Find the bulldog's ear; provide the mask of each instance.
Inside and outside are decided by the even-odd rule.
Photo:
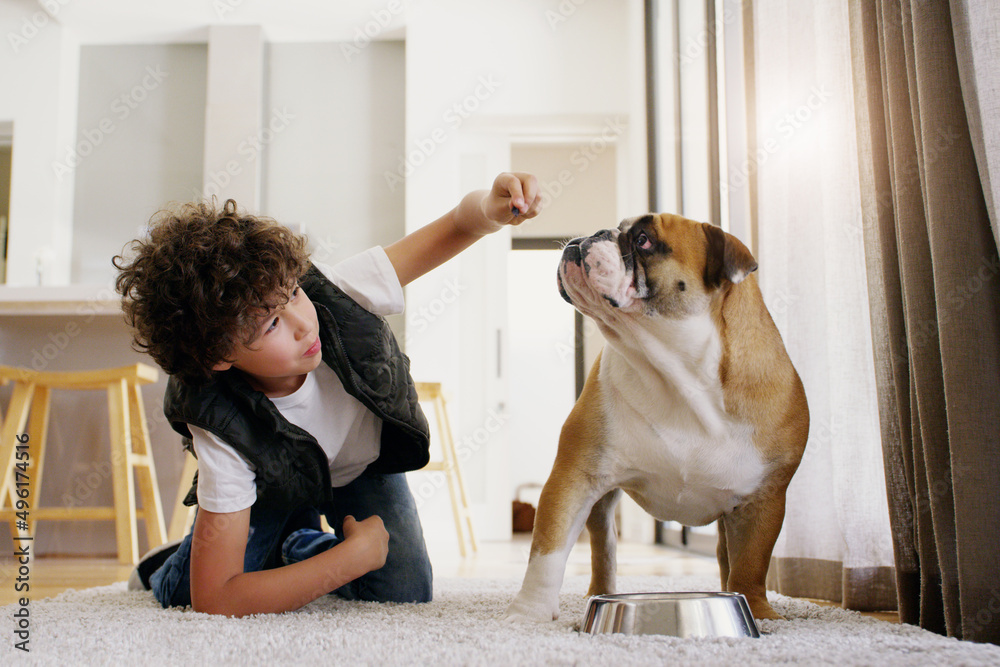
[[[710,288],[718,287],[725,281],[735,284],[740,282],[748,275],[757,269],[758,265],[748,248],[736,237],[709,223],[701,223],[707,239],[706,262],[704,278],[706,286]]]

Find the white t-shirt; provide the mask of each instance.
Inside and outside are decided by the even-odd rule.
[[[307,376],[302,386],[290,395],[270,399],[286,419],[315,437],[330,461],[331,481],[334,487],[343,486],[354,480],[379,455],[382,421],[359,401],[347,393],[335,372],[324,363]],[[213,434],[195,426],[189,426],[198,460],[198,504],[206,510],[219,513],[236,512],[250,507],[256,500],[255,473],[251,465],[236,450]],[[382,247],[375,247],[331,267],[314,261],[314,265],[335,284],[370,312],[379,315],[397,314],[403,311],[403,291],[395,272]]]

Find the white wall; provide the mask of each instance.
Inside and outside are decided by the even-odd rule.
[[[281,222],[302,224],[315,246],[314,255],[322,261],[334,262],[375,245],[387,245],[404,235],[404,188],[386,189],[383,172],[395,168],[395,160],[403,147],[405,114],[405,47],[401,41],[375,42],[346,58],[340,44],[271,44],[266,52],[264,118],[286,118],[263,152],[262,210]]]
[[[54,165],[65,159],[65,150],[73,143],[76,121],[79,45],[73,34],[58,25],[34,3],[0,4],[0,34],[5,38],[0,53],[0,121],[13,121],[13,155],[8,246],[7,283],[22,285],[39,285],[39,268],[44,284],[65,284],[69,279],[69,258],[72,236],[73,179],[56,176]]]
[[[67,179],[75,182],[71,283],[110,285],[115,273],[110,260],[127,242],[141,234],[151,216],[170,202],[194,199],[200,193],[205,120],[206,72],[206,48],[204,44],[174,44],[170,45],[132,45],[82,46],[80,59],[77,145],[88,147],[75,168],[65,165]]]
[[[333,262],[377,244],[386,245],[403,235],[404,188],[383,193],[384,171],[390,169],[404,142],[404,48],[401,42],[375,42],[347,62],[338,44],[274,44],[265,50],[265,79],[260,132],[228,142],[225,152],[245,172],[261,168],[261,206],[237,202],[286,223],[302,226],[312,239],[318,258]],[[76,181],[72,283],[108,284],[114,274],[109,259],[140,232],[150,215],[169,202],[189,200],[218,192],[210,173],[202,182],[202,157],[205,134],[206,48],[204,44],[83,46],[81,53],[78,138],[96,137],[100,141],[68,176]]]

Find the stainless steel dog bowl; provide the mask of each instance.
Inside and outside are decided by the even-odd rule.
[[[651,592],[594,596],[589,599],[581,631],[589,634],[618,633],[635,635],[656,634],[686,638],[701,637],[760,637],[759,631],[743,594],[726,592]]]

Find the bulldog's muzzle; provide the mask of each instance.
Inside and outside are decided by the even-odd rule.
[[[573,239],[564,248],[557,274],[560,295],[568,302],[579,308],[592,305],[596,298],[617,309],[626,309],[635,304],[640,297],[636,288],[634,254],[628,244],[627,236],[617,229],[604,229],[591,236]]]

